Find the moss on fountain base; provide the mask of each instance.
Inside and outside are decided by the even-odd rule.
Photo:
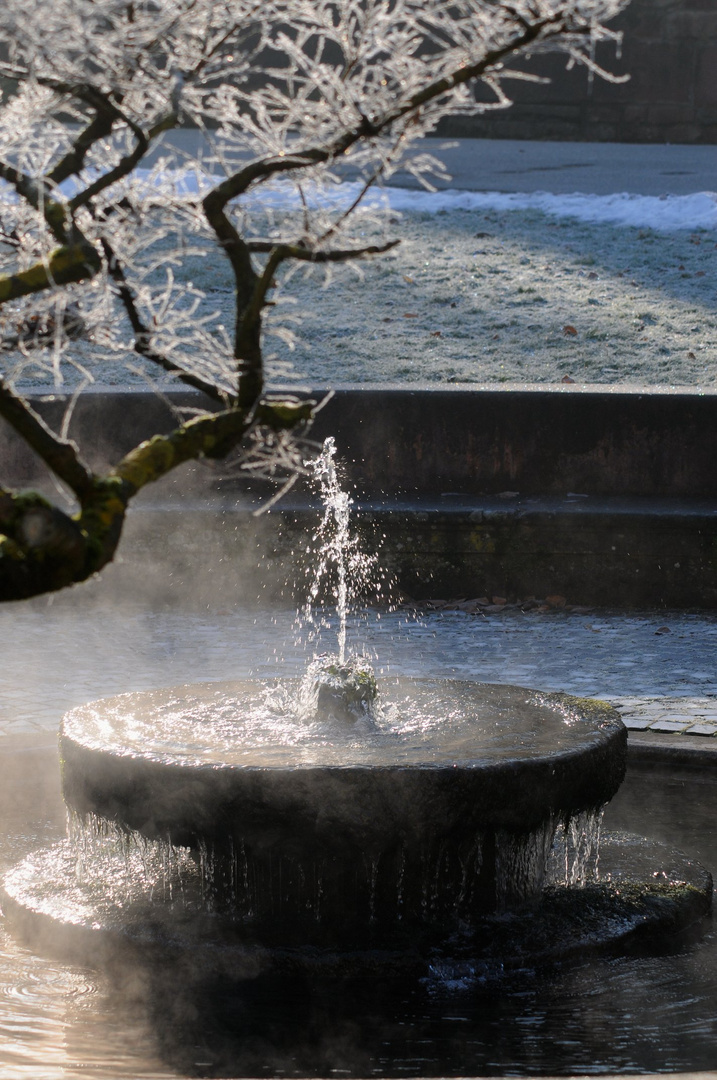
[[[301,695],[301,712],[308,718],[352,724],[363,721],[372,722],[378,691],[376,676],[370,663],[366,658],[359,656],[342,660],[336,656],[318,656],[310,665],[302,682]]]

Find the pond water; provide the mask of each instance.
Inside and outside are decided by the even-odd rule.
[[[490,986],[473,977],[469,965],[435,963],[430,977],[418,983],[390,978],[307,982],[300,972],[279,982],[259,979],[241,989],[208,979],[206,973],[176,961],[155,969],[117,962],[107,974],[34,953],[15,941],[0,922],[0,1075],[5,1078],[224,1076],[372,1076],[523,1075],[707,1070],[713,1066],[717,1027],[717,939],[709,924],[692,941],[666,942],[662,955],[596,958],[542,970],[523,969]],[[317,644],[293,638],[293,614],[145,612],[127,609],[114,614],[62,603],[2,609],[0,621],[8,647],[2,671],[2,722],[9,737],[0,741],[1,868],[64,834],[64,819],[51,733],[64,709],[102,694],[189,681],[297,673]],[[385,671],[501,681],[590,694],[709,693],[713,687],[709,661],[717,623],[695,615],[670,619],[669,642],[655,632],[667,622],[664,616],[502,617],[492,620],[457,616],[414,622],[399,614],[354,625]],[[717,782],[707,775],[633,772],[606,814],[606,824],[662,840],[717,868]]]
[[[137,604],[113,608],[92,601],[92,582],[87,603],[71,593],[50,603],[46,601],[0,607],[0,634],[4,643],[0,676],[0,733],[15,734],[57,730],[61,715],[71,707],[100,696],[198,681],[300,675],[314,652],[336,651],[336,625],[330,617],[316,641],[297,629],[293,609],[266,613],[231,607],[221,611],[148,610]],[[659,695],[686,697],[716,694],[717,616],[653,612],[641,615],[599,612],[585,615],[555,612],[545,616],[515,612],[485,617],[455,613],[418,617],[406,612],[368,612],[348,623],[348,648],[372,656],[378,675],[449,677],[512,684],[606,698]]]

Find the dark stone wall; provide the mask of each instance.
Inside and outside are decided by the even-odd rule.
[[[581,140],[632,142],[717,143],[717,0],[634,0],[610,26],[625,32],[621,58],[616,58],[614,46],[602,45],[596,59],[615,74],[630,73],[630,82],[617,85],[590,78],[582,66],[567,72],[565,58],[556,55],[533,59],[525,68],[552,79],[548,86],[515,81],[505,87],[515,102],[511,109],[485,113],[481,116],[448,120],[439,132],[452,137]]]

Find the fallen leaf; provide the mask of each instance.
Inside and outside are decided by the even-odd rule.
[[[474,238],[491,238],[492,236],[493,235],[487,232],[476,232],[478,233],[474,234]]]
[[[570,376],[566,375],[561,379],[561,383],[568,384],[573,384],[576,382]]]
[[[566,324],[563,328],[564,335],[569,336],[577,336],[578,332],[574,325]]]
[[[496,334],[493,335],[492,340],[497,341],[495,340],[500,340],[500,335],[496,333]]]
[[[441,338],[443,333],[439,330],[430,333],[430,337],[431,336],[435,338]]]
[[[587,276],[589,280],[594,280],[598,278],[598,274],[594,271],[590,271]]]
[[[681,263],[678,267],[679,270],[683,271],[685,270],[685,266],[682,264]]]
[[[403,275],[403,280],[408,284],[413,284],[415,280],[411,277],[406,275]]]
[[[692,351],[688,351],[687,356],[688,358],[692,359],[696,359],[696,354]]]
[[[416,318],[418,317],[418,313],[404,313],[403,317],[406,318]]]
[[[706,272],[704,270],[700,270],[695,273],[696,278],[697,277],[704,277]]]
[[[547,605],[552,608],[563,608],[566,604],[566,597],[557,594],[546,596],[545,600]]]
[[[660,635],[667,634],[671,633],[669,626],[662,626],[655,631],[655,635]]]
[[[457,304],[454,300],[450,305],[451,308],[456,308],[457,306]]]
[[[507,598],[499,596],[493,596],[491,599],[492,604],[498,606],[504,606],[507,602]]]

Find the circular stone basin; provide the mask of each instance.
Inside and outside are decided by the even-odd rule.
[[[64,717],[60,740],[65,800],[80,816],[95,815],[148,837],[191,848],[201,859],[217,902],[256,922],[287,927],[319,925],[346,933],[350,927],[389,927],[399,922],[441,926],[536,899],[542,887],[545,864],[556,826],[607,802],[618,789],[625,770],[626,732],[616,712],[605,703],[514,687],[439,680],[383,679],[379,686],[381,706],[374,725],[362,720],[352,725],[296,717],[299,684],[246,682],[196,685],[120,696],[81,706]]]

